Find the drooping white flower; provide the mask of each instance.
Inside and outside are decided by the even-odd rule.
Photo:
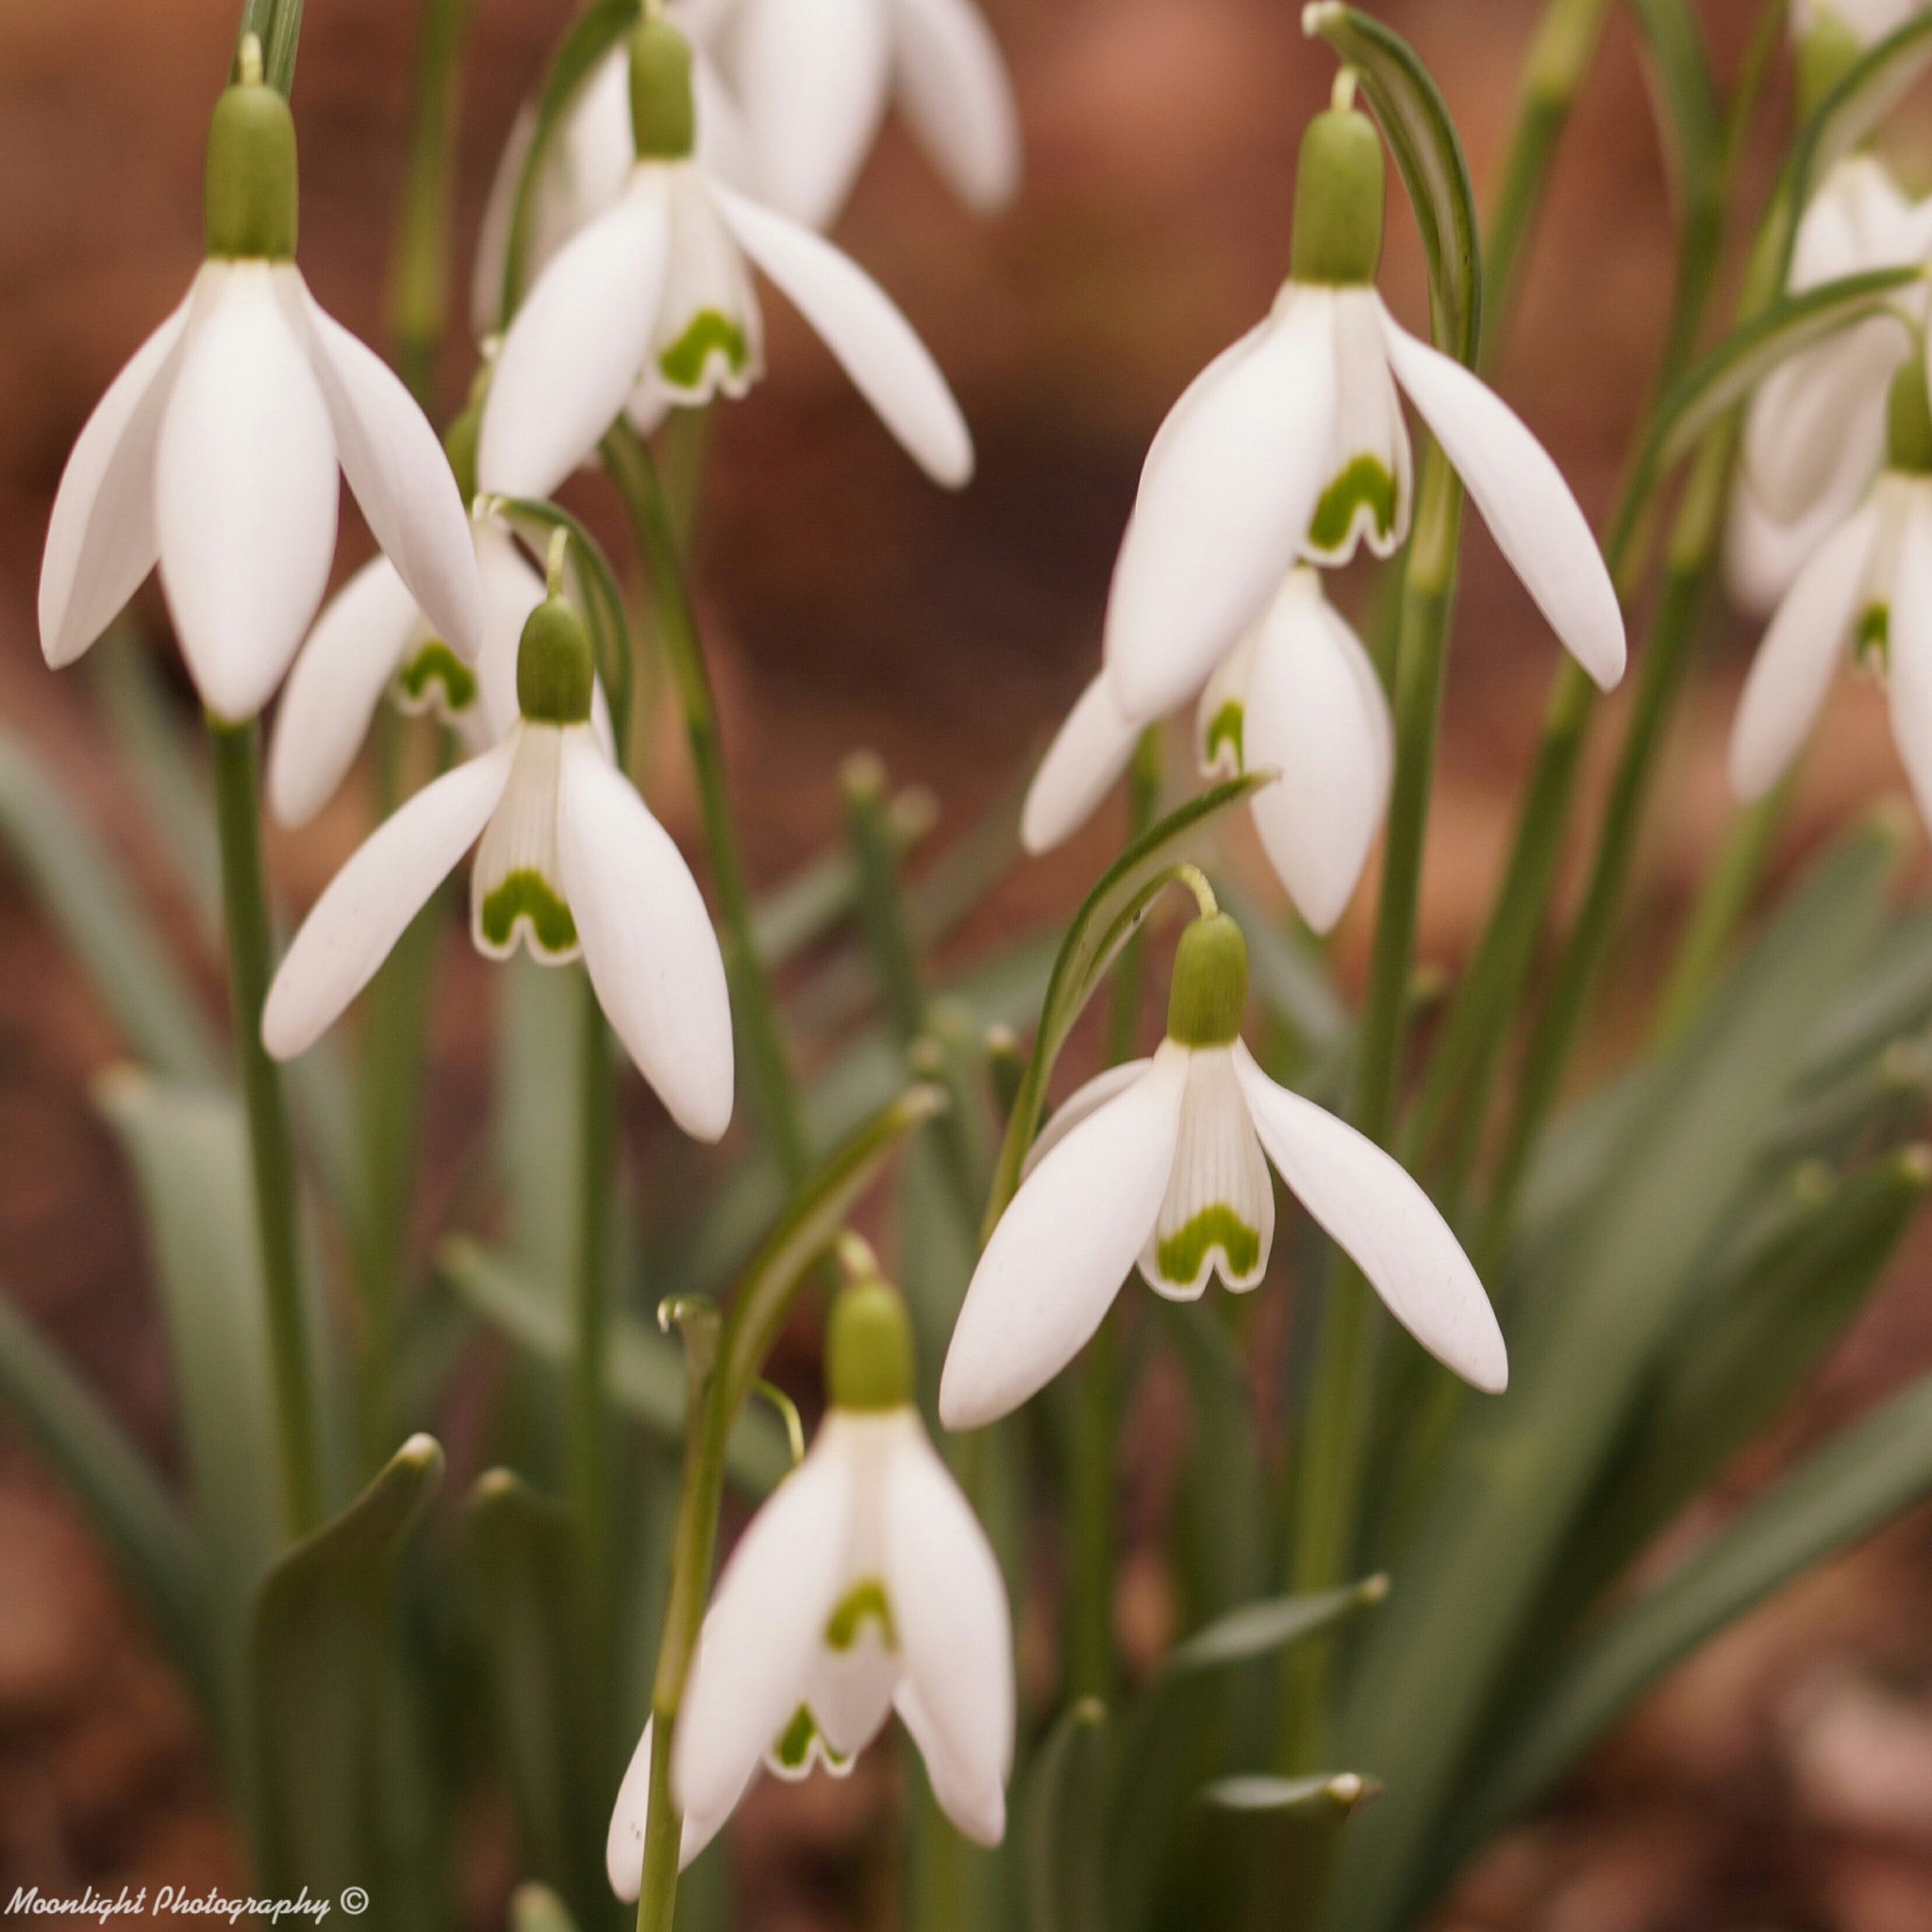
[[[1622,612],[1593,536],[1554,462],[1518,418],[1473,373],[1400,328],[1372,284],[1381,239],[1382,159],[1379,139],[1364,115],[1335,108],[1310,124],[1298,174],[1292,269],[1269,318],[1212,362],[1175,404],[1150,448],[1114,575],[1105,630],[1105,659],[1124,715],[1150,718],[1184,702],[1265,608],[1296,559],[1340,564],[1365,540],[1376,555],[1390,555],[1407,536],[1412,491],[1410,446],[1396,391],[1401,385],[1436,436],[1508,560],[1562,641],[1606,690],[1621,678],[1626,655]]]
[[[1019,121],[1009,80],[995,39],[974,0],[739,0],[727,8],[716,43],[743,108],[765,193],[793,218],[815,228],[828,227],[842,208],[894,98],[949,187],[973,210],[989,213],[1006,205],[1017,187],[1021,162]]]
[[[1273,1242],[1274,1209],[1269,1162],[1314,1220],[1351,1256],[1390,1310],[1424,1347],[1481,1390],[1501,1391],[1508,1377],[1506,1346],[1481,1283],[1445,1222],[1415,1180],[1388,1154],[1341,1120],[1266,1077],[1238,1037],[1246,982],[1245,949],[1234,922],[1218,915],[1192,923],[1177,952],[1168,1037],[1152,1058],[1109,1070],[1069,1099],[1041,1136],[1019,1191],[995,1228],[971,1281],[943,1369],[939,1411],[949,1429],[980,1426],[1016,1408],[1067,1365],[1093,1335],[1131,1268],[1170,1299],[1198,1298],[1213,1273],[1236,1291],[1260,1282]]]
[[[396,376],[316,304],[294,262],[296,189],[294,131],[286,102],[258,78],[226,89],[211,121],[208,175],[208,257],[183,303],[138,351],[98,404],[67,461],[50,521],[39,593],[42,652],[57,669],[80,657],[156,565],[187,666],[208,710],[230,721],[253,717],[279,683],[325,593],[336,538],[339,474],[345,475],[383,552],[459,657],[473,660],[482,641],[482,598],[461,503],[436,436]]]
[[[508,958],[520,942],[546,965],[582,958],[610,1026],[681,1127],[697,1138],[715,1141],[728,1126],[733,1100],[733,1047],[723,958],[700,892],[679,851],[609,758],[591,721],[593,683],[590,641],[574,608],[553,593],[525,624],[517,667],[518,719],[498,745],[425,786],[373,833],[322,894],[283,959],[265,1004],[261,1034],[270,1055],[281,1060],[306,1051],[366,984],[438,885],[481,838],[472,879],[472,940],[489,958]]]
[[[659,20],[641,25],[630,45],[632,110],[639,159],[618,202],[559,251],[529,293],[504,341],[485,408],[478,467],[481,488],[503,495],[547,496],[583,461],[628,404],[646,409],[743,393],[762,372],[762,329],[750,265],[760,267],[791,299],[898,440],[939,483],[958,488],[972,475],[972,441],[955,400],[927,351],[889,298],[848,258],[811,231],[723,187],[692,152],[689,47],[675,26]]]
[[[1790,22],[1792,38],[1801,42],[1808,35],[1836,28],[1849,34],[1860,48],[1874,45],[1925,8],[1926,0],[1790,0]]]
[[[1216,668],[1201,693],[1196,721],[1197,752],[1203,775],[1232,776],[1243,771],[1274,770],[1281,775],[1254,794],[1251,808],[1264,849],[1304,919],[1319,933],[1330,930],[1348,905],[1386,808],[1392,769],[1392,736],[1388,703],[1375,672],[1356,634],[1324,598],[1318,572],[1297,565],[1260,619]],[[1022,820],[1022,841],[1030,853],[1049,851],[1081,824],[1125,769],[1143,724],[1124,714],[1105,669],[1085,691],[1033,777]]]
[[[835,1304],[827,1337],[828,1411],[809,1452],[747,1527],[720,1580],[696,1648],[672,1748],[673,1790],[684,1817],[679,1862],[690,1863],[728,1817],[761,1764],[787,1780],[807,1777],[816,1762],[842,1776],[895,1708],[920,1750],[938,1802],[966,1837],[989,1846],[1002,1839],[1014,1738],[1014,1679],[1010,1618],[998,1562],[966,1499],[928,1441],[912,1400],[909,1324],[897,1292],[875,1281],[845,1288]],[[621,1899],[635,1899],[640,1886],[654,1730],[647,1726],[617,1800],[607,1844],[607,1874]]]
[[[1899,291],[1887,313],[1874,315],[1785,360],[1759,385],[1748,408],[1726,547],[1727,585],[1740,606],[1759,614],[1774,608],[1820,540],[1863,498],[1885,458],[1887,388],[1926,318],[1927,295],[1922,283]],[[1788,290],[1795,295],[1848,275],[1932,261],[1932,200],[1912,203],[1879,158],[1861,153],[1837,163],[1806,210],[1795,237]]]
[[[1895,740],[1923,816],[1932,825],[1932,422],[1924,366],[1915,356],[1895,376],[1890,396],[1889,464],[1864,501],[1824,540],[1797,575],[1769,626],[1744,686],[1730,741],[1729,772],[1735,793],[1748,801],[1767,793],[1791,765],[1818,719],[1840,667],[1850,654],[1884,679]]]

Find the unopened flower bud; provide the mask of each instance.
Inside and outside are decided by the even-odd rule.
[[[874,1411],[900,1408],[911,1402],[913,1386],[913,1346],[908,1316],[901,1293],[876,1275],[849,1284],[837,1295],[828,1321],[825,1347],[826,1393],[833,1408]]]
[[[516,666],[519,708],[525,720],[561,726],[586,723],[590,719],[594,677],[594,656],[588,631],[576,608],[564,597],[553,592],[533,610],[524,625]]]
[[[1184,931],[1177,946],[1170,993],[1168,1037],[1181,1045],[1195,1048],[1227,1046],[1238,1038],[1246,1005],[1248,966],[1245,941],[1237,923],[1225,914],[1216,913],[1194,920]]]
[[[1927,369],[1923,353],[1913,353],[1904,362],[1891,382],[1888,408],[1888,469],[1915,476],[1932,474],[1932,398],[1928,398]]]
[[[691,52],[683,33],[667,19],[645,17],[632,33],[630,44],[630,99],[635,149],[640,160],[674,160],[688,158],[693,151],[695,120],[691,82]]]
[[[1372,283],[1378,264],[1383,234],[1384,160],[1380,136],[1368,117],[1351,107],[1336,107],[1316,115],[1304,134],[1297,167],[1291,259],[1291,279],[1301,284],[1341,286]]]
[[[296,134],[287,100],[260,78],[258,46],[252,64],[245,46],[240,79],[222,92],[209,122],[205,176],[205,240],[208,258],[287,260],[294,256],[299,221]]]

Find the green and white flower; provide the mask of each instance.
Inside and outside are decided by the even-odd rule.
[[[1389,1154],[1332,1114],[1267,1078],[1238,1037],[1246,991],[1246,949],[1235,923],[1218,914],[1191,924],[1177,952],[1167,1038],[1152,1058],[1115,1068],[1089,1083],[1058,1110],[1036,1144],[1020,1189],[991,1235],[968,1289],[943,1370],[939,1411],[948,1428],[980,1427],[1019,1407],[1064,1368],[1095,1333],[1130,1269],[1168,1298],[1197,1299],[1214,1274],[1237,1292],[1258,1284],[1268,1264],[1275,1220],[1269,1162],[1309,1214],[1357,1265],[1395,1318],[1432,1354],[1479,1389],[1495,1392],[1507,1384],[1507,1351],[1487,1294],[1449,1227],[1419,1185]]]
[[[426,786],[375,830],[325,890],[291,943],[268,994],[261,1029],[265,1047],[278,1060],[305,1052],[367,983],[439,884],[480,839],[472,882],[472,940],[489,958],[508,958],[522,942],[540,962],[561,965],[581,956],[610,1026],[682,1128],[706,1141],[722,1138],[732,1114],[734,1053],[723,958],[700,892],[677,847],[610,758],[591,720],[594,684],[590,642],[575,610],[553,593],[529,616],[517,661],[518,718],[498,745]]]
[[[294,261],[297,218],[295,131],[285,100],[259,80],[259,48],[251,39],[253,67],[220,97],[210,126],[207,175],[207,258],[183,303],[142,345],[102,398],[69,456],[50,519],[40,586],[39,621],[44,658],[57,669],[81,657],[156,566],[176,635],[203,703],[225,720],[254,717],[279,684],[325,592],[335,545],[340,477],[345,476],[392,569],[462,661],[475,659],[483,632],[482,597],[461,503],[436,436],[396,376],[317,305]]]
[[[910,1325],[898,1292],[875,1279],[844,1288],[833,1307],[826,1341],[828,1410],[808,1453],[751,1522],[722,1575],[699,1638],[672,1746],[673,1790],[685,1818],[679,1860],[689,1864],[726,1820],[761,1765],[784,1779],[802,1779],[818,1764],[842,1776],[895,1709],[919,1748],[937,1800],[964,1836],[986,1846],[1002,1839],[1015,1724],[1011,1621],[998,1561],[966,1498],[927,1439],[912,1396]],[[607,1874],[621,1899],[639,1894],[654,1730],[647,1725],[618,1796],[607,1844]]]
[[[483,418],[477,476],[484,491],[513,496],[547,496],[591,454],[607,429],[629,405],[650,417],[668,406],[743,394],[762,372],[762,325],[750,269],[756,263],[790,296],[898,440],[939,483],[958,488],[974,467],[971,437],[942,375],[903,315],[856,264],[810,230],[722,186],[695,153],[690,46],[675,26],[662,20],[642,23],[631,41],[630,92],[638,158],[621,198],[556,254],[524,303],[502,345]]]
[[[1260,619],[1222,660],[1201,693],[1196,719],[1197,759],[1206,777],[1271,769],[1281,775],[1255,794],[1250,809],[1266,852],[1302,916],[1318,933],[1329,931],[1348,906],[1387,807],[1392,770],[1392,733],[1387,698],[1365,649],[1343,619],[1326,603],[1316,570],[1296,566]],[[1145,722],[1123,714],[1112,680],[1104,668],[1076,703],[1036,774],[1022,816],[1022,843],[1036,855],[1055,847],[1082,824],[1125,769]]]
[[[1264,609],[1297,559],[1335,565],[1352,557],[1360,541],[1386,557],[1404,541],[1411,514],[1412,459],[1396,385],[1408,394],[1457,472],[1501,549],[1559,638],[1601,687],[1611,688],[1624,673],[1626,641],[1615,592],[1590,527],[1552,459],[1516,416],[1470,371],[1407,333],[1392,319],[1373,284],[1381,244],[1383,166],[1379,138],[1364,115],[1341,107],[1317,116],[1305,139],[1297,181],[1291,274],[1268,318],[1209,365],[1175,404],[1151,445],[1114,574],[1103,643],[1122,713],[1146,720],[1184,703]]]

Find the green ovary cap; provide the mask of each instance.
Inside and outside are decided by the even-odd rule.
[[[689,158],[694,146],[694,109],[692,96],[691,46],[680,30],[667,20],[645,18],[633,32],[630,42],[630,99],[635,149],[640,159],[671,160]]]
[[[1888,409],[1888,467],[1895,472],[1917,475],[1932,474],[1932,398],[1928,398],[1927,370],[1924,351],[1916,346],[1891,381]]]
[[[478,491],[476,469],[480,432],[481,409],[479,406],[467,408],[451,422],[443,436],[443,447],[465,508],[471,505]]]
[[[1247,953],[1241,930],[1228,915],[1219,913],[1193,921],[1183,933],[1176,951],[1169,1005],[1168,1034],[1173,1041],[1191,1048],[1229,1046],[1239,1036],[1247,996]]]
[[[566,598],[552,595],[537,606],[526,621],[520,641],[517,669],[517,691],[520,711],[525,720],[558,725],[583,724],[590,718],[594,674],[593,649],[582,619]]]
[[[901,1407],[911,1402],[913,1390],[913,1346],[909,1322],[902,1295],[883,1280],[875,1277],[852,1283],[841,1290],[834,1303],[828,1324],[825,1346],[826,1394],[832,1407],[874,1412]]]
[[[1800,120],[1807,119],[1858,60],[1865,51],[1857,33],[1830,6],[1812,8],[1812,18],[1794,47],[1794,101]]]
[[[1290,277],[1297,283],[1320,285],[1360,285],[1372,282],[1379,260],[1383,231],[1384,161],[1381,139],[1368,117],[1357,110],[1329,108],[1314,117],[1304,135],[1296,175]]]
[[[288,103],[276,90],[262,83],[242,81],[224,90],[209,122],[205,179],[205,245],[208,258],[289,260],[295,253],[298,221],[297,138]]]

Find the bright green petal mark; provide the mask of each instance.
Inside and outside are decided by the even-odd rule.
[[[1854,656],[1858,662],[1882,674],[1889,669],[1889,605],[1874,604],[1866,608],[1859,620],[1854,641]]]
[[[1309,525],[1309,541],[1320,551],[1334,551],[1346,541],[1359,507],[1369,507],[1376,534],[1385,540],[1393,532],[1397,505],[1397,484],[1389,470],[1374,456],[1361,455],[1354,458],[1324,492]]]
[[[1203,1260],[1215,1246],[1222,1250],[1227,1272],[1239,1277],[1252,1273],[1259,1258],[1259,1236],[1225,1206],[1217,1204],[1197,1213],[1183,1227],[1158,1244],[1157,1257],[1162,1279],[1177,1284],[1191,1284],[1197,1276]]]
[[[485,899],[480,921],[484,935],[492,946],[508,947],[520,918],[526,920],[539,948],[546,954],[567,953],[577,944],[577,935],[572,912],[539,872],[528,868],[522,868],[509,874]]]
[[[856,1585],[833,1610],[826,1626],[826,1641],[834,1650],[842,1653],[852,1648],[866,1619],[876,1620],[887,1650],[897,1649],[895,1629],[882,1581],[868,1577]]]
[[[818,1734],[817,1726],[808,1707],[801,1705],[774,1746],[773,1755],[780,1765],[790,1772],[802,1773],[808,1768],[813,1740]]]
[[[658,355],[659,369],[667,381],[677,388],[688,390],[697,388],[713,351],[722,351],[732,373],[742,374],[750,358],[743,329],[720,311],[707,308],[695,315],[676,341]]]
[[[1229,699],[1223,704],[1215,713],[1207,729],[1204,763],[1212,766],[1223,746],[1231,746],[1237,773],[1243,769],[1243,739],[1244,707],[1239,700]]]
[[[477,695],[476,676],[441,640],[431,639],[397,673],[397,684],[409,705],[420,708],[428,702],[432,686],[441,685],[442,709],[451,716],[469,708]]]

